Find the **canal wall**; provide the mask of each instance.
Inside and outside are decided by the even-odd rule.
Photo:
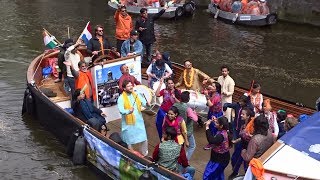
[[[268,3],[271,8],[271,12],[276,12],[278,15],[279,20],[283,20],[298,23],[305,23],[320,26],[320,0],[267,0]]]

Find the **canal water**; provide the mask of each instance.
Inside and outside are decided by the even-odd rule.
[[[105,33],[114,44],[114,29],[113,10],[107,7],[107,2],[103,0],[84,0],[80,1],[72,0],[0,0],[0,77],[0,175],[1,179],[95,179],[99,178],[85,166],[74,166],[65,153],[64,147],[58,142],[56,138],[30,117],[21,117],[21,111],[23,95],[26,85],[26,70],[31,60],[43,51],[42,28],[46,28],[50,32],[61,42],[67,37],[67,28],[69,26],[72,38],[77,39],[86,23],[90,20],[92,25],[101,24],[105,26]],[[261,83],[263,92],[295,102],[300,102],[308,106],[314,107],[314,103],[319,95],[320,80],[318,71],[320,67],[320,29],[315,27],[283,23],[279,23],[271,27],[253,28],[229,25],[214,19],[205,11],[205,1],[201,1],[202,6],[198,8],[194,16],[176,21],[160,20],[156,23],[155,28],[157,39],[156,47],[161,51],[169,51],[173,61],[181,63],[188,58],[193,62],[194,66],[215,77],[219,75],[219,69],[222,64],[230,65],[230,74],[234,79],[237,85],[248,88],[251,80],[253,79]]]

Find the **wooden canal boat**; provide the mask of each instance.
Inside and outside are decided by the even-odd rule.
[[[22,112],[31,116],[51,132],[65,145],[68,152],[72,149],[75,139],[77,133],[85,137],[87,144],[87,155],[86,153],[87,164],[94,168],[99,170],[104,176],[108,176],[114,179],[118,179],[122,177],[130,177],[134,179],[143,174],[151,174],[158,179],[183,179],[181,176],[155,164],[147,159],[140,157],[111,140],[87,125],[79,119],[70,114],[66,109],[70,107],[70,98],[64,91],[62,83],[54,83],[53,78],[42,78],[42,69],[51,58],[56,58],[60,50],[52,50],[44,53],[35,58],[29,66],[27,73],[27,88],[25,92],[23,107]],[[210,151],[205,151],[201,148],[207,144],[204,131],[205,128],[195,127],[194,131],[197,144],[197,148],[191,159],[190,164],[196,168],[195,179],[201,179],[205,167],[210,157]],[[131,64],[132,70],[138,73],[138,77],[142,78],[142,82],[145,83],[145,69],[141,68],[141,56],[135,56],[133,57],[121,58],[107,61],[102,65],[96,65],[91,68],[92,74],[98,76],[100,70],[116,67],[118,72],[119,65],[126,63]],[[287,110],[287,112],[297,116],[301,114],[312,114],[316,110],[306,107],[301,107],[291,102],[270,96],[264,95],[270,98],[274,110],[281,109]],[[156,132],[154,114],[146,111],[143,114],[147,131],[149,147],[149,156],[153,151],[154,147],[159,143],[159,138],[153,134]],[[113,132],[120,132],[121,128],[121,123],[118,115],[114,112],[113,105],[105,108],[111,108],[112,113],[106,115],[113,120],[108,120],[108,125],[110,129],[109,134]],[[248,90],[236,86],[234,96],[234,101],[237,101],[240,96]],[[173,67],[177,78],[182,74],[183,66],[174,62]],[[56,93],[56,97],[48,97],[45,91],[49,89]],[[230,164],[226,170],[226,175],[230,175],[231,169]],[[81,53],[86,57],[86,48],[81,48]],[[123,166],[130,166],[132,170],[126,171]]]

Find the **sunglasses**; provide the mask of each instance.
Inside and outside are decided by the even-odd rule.
[[[126,12],[126,10],[121,10],[121,12]]]
[[[103,30],[96,30],[99,32],[103,32]]]

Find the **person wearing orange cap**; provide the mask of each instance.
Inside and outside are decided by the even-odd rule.
[[[277,121],[277,115],[276,113],[271,111],[272,109],[270,102],[270,99],[265,99],[263,103],[263,112],[265,116],[268,120],[269,125],[269,129],[273,134],[276,138],[278,135],[279,131],[279,127]]]

